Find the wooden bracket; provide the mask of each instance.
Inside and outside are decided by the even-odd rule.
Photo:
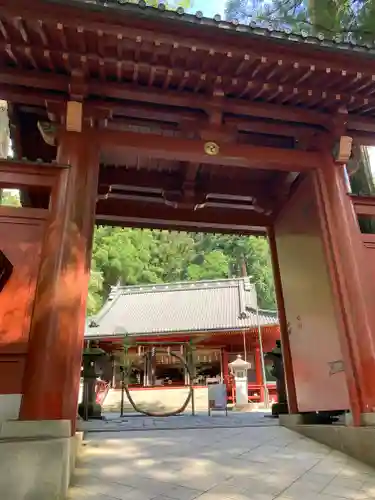
[[[82,102],[74,101],[68,101],[66,111],[66,130],[72,132],[82,132],[83,118],[83,106]]]
[[[337,163],[342,164],[347,164],[350,159],[352,154],[353,138],[349,136],[341,136],[339,142],[335,145],[334,150],[334,158]]]

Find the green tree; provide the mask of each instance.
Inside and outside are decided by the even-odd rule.
[[[91,270],[89,286],[87,301],[87,314],[91,315],[98,311],[101,307],[103,303],[103,277],[102,273],[95,268],[96,266],[95,262],[94,262]]]
[[[195,255],[195,243],[193,237],[189,234],[185,232],[153,231],[154,243],[153,250],[150,255],[150,265],[158,276],[159,280],[163,282],[171,282],[186,279],[187,269],[189,264]]]
[[[257,285],[260,307],[269,308],[275,307],[272,276],[267,241],[263,238],[230,236],[226,235],[143,230],[105,227],[98,227],[95,232],[92,263],[92,272],[89,290],[88,307],[89,314],[96,312],[106,298],[111,286],[119,282],[124,285],[130,285],[179,281],[184,280],[219,279],[247,275],[252,276],[252,281]]]
[[[345,36],[349,35],[357,41],[372,41],[375,30],[375,0],[245,0],[228,0],[225,11],[227,19],[238,18],[242,23],[251,19],[259,22],[264,21],[271,22],[275,28],[283,28],[288,27],[295,31],[305,30],[313,34],[321,33],[330,35],[341,34]]]
[[[5,189],[1,191],[0,192],[0,205],[5,206],[21,207],[19,192],[15,190],[9,190]]]
[[[204,255],[198,255],[195,260],[188,266],[187,273],[187,278],[194,281],[208,279],[220,279],[227,278],[228,276],[229,258],[221,250],[214,250]]]

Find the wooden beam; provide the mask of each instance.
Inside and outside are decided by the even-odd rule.
[[[353,138],[353,143],[362,146],[367,146],[371,147],[375,146],[375,133],[362,133],[356,132],[358,133],[353,133],[352,131],[348,131],[348,132]]]
[[[175,172],[145,171],[141,169],[127,169],[119,167],[112,167],[101,167],[99,178],[99,188],[105,191],[105,187],[111,186],[118,186],[125,189],[129,186],[136,186],[145,189],[159,189],[161,192],[181,189],[183,181],[182,172]],[[256,197],[263,197],[267,194],[268,198],[272,199],[274,192],[266,182],[254,181],[250,175],[248,180],[242,178],[240,183],[236,178],[231,178],[211,176],[202,178],[198,175],[196,182],[196,191],[208,194],[226,194],[231,196]]]
[[[317,168],[321,161],[321,155],[316,152],[307,152],[296,150],[286,150],[274,148],[252,146],[241,144],[219,144],[219,149],[216,155],[205,154],[205,142],[197,139],[184,139],[173,137],[167,137],[155,134],[147,134],[132,132],[124,132],[105,129],[87,131],[91,136],[91,140],[99,144],[102,150],[111,150],[115,148],[125,152],[130,151],[137,154],[159,159],[204,163],[214,165],[287,171],[304,171]]]
[[[17,85],[36,89],[51,90],[63,92],[68,92],[70,79],[68,76],[62,75],[58,75],[54,73],[41,72],[32,70],[27,70],[11,69],[7,67],[0,67],[0,83],[8,85]]]
[[[31,87],[26,88],[19,85],[12,85],[0,84],[0,98],[14,104],[23,104],[31,106],[35,106],[44,108],[47,101],[62,104],[66,103],[67,95],[57,93],[46,90],[35,90]]]
[[[146,204],[109,199],[97,201],[96,220],[98,224],[118,225],[132,227],[136,227],[183,230],[192,231],[207,231],[240,233],[244,234],[265,233],[267,228],[272,224],[272,218],[249,211],[212,208],[204,208],[199,210],[177,209],[164,205]]]
[[[234,126],[240,131],[242,131],[260,134],[271,134],[277,136],[294,137],[298,138],[300,137],[304,138],[313,136],[324,132],[324,128],[297,124],[294,125],[289,123],[281,123],[276,121],[272,123],[260,120],[254,120],[230,116],[225,119],[225,124]]]
[[[0,186],[3,187],[15,188],[16,189],[22,187],[47,187],[51,188],[55,185],[58,173],[63,168],[69,168],[64,165],[52,164],[40,162],[34,162],[14,160],[8,160],[0,159]]]
[[[210,101],[207,96],[194,94],[184,91],[165,91],[154,88],[144,88],[130,84],[125,84],[109,83],[105,85],[99,82],[91,81],[89,85],[89,94],[92,96],[100,96],[104,94],[108,97],[116,99],[125,99],[162,105],[206,110],[208,108]],[[320,125],[325,127],[329,121],[330,115],[315,111],[307,110],[291,106],[254,102],[245,100],[230,98],[223,98],[221,101],[223,112],[248,116],[262,117],[266,118]]]
[[[100,98],[107,97],[112,99],[134,101],[171,107],[196,109],[205,111],[210,102],[207,96],[194,94],[184,91],[165,91],[160,89],[143,87],[132,84],[107,82],[92,80],[88,82],[87,94],[89,98],[96,100]],[[250,102],[244,99],[222,98],[221,103],[223,112],[245,116],[252,116],[285,121],[319,125],[323,127],[330,127],[330,114],[290,106],[255,102]],[[15,85],[50,91],[62,92],[67,97],[70,79],[68,76],[52,74],[38,71],[23,71],[6,68],[0,68],[0,83],[8,85]]]
[[[142,116],[163,120],[180,122],[186,120],[193,120],[200,117],[204,118],[205,114],[198,114],[207,109],[208,101],[206,97],[177,91],[166,91],[144,88],[131,84],[119,84],[111,82],[106,83],[91,81],[88,90],[91,97],[84,102],[89,113],[93,113],[96,107],[125,115],[128,107],[130,116],[134,116],[139,105],[139,111]],[[6,68],[0,68],[0,97],[12,102],[28,104],[43,105],[45,101],[62,102],[68,98],[69,76],[32,71],[23,71]],[[307,110],[292,106],[255,102],[250,102],[244,99],[222,98],[223,112],[235,115],[248,116],[289,122],[288,135],[291,131],[291,122],[314,125],[329,129],[331,125],[331,115],[317,111]],[[348,114],[348,128],[354,135],[356,130],[371,132],[375,131],[375,119],[365,117],[355,114]],[[148,108],[140,103],[156,105],[156,108]],[[246,119],[241,119],[241,126],[246,127]],[[157,105],[166,107],[165,111],[161,109]],[[190,111],[182,110],[179,108],[190,108]],[[110,100],[100,99],[107,96]],[[270,125],[270,129],[278,124]],[[130,102],[125,101],[138,101],[138,103]],[[26,93],[25,87],[29,88]],[[229,122],[233,119],[228,117]]]
[[[360,196],[352,195],[351,198],[357,216],[375,217],[375,201],[374,197],[370,196]]]

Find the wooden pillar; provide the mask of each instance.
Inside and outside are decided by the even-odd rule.
[[[185,360],[189,367],[190,369],[191,363],[191,359],[189,346],[185,345],[184,344],[182,354]],[[190,376],[185,366],[184,368],[184,385],[189,385],[190,383]]]
[[[86,309],[86,304],[95,213],[99,167],[99,151],[95,142],[89,140],[85,133],[64,132],[59,136],[58,155],[57,160],[59,164],[69,165],[54,193],[52,199],[50,222],[46,230],[30,332],[30,339],[24,379],[20,418],[26,420],[40,420],[71,419],[73,433],[76,416]]]
[[[372,327],[371,311],[366,302],[366,287],[368,278],[361,267],[364,254],[363,243],[351,200],[347,193],[342,165],[336,165],[328,152],[322,159],[322,166],[316,172],[314,177],[318,203],[321,215],[325,247],[332,283],[333,291],[336,297],[337,309],[337,316],[339,321],[340,341],[343,357],[343,363],[346,375],[353,418],[355,425],[360,425],[361,419],[361,413],[370,413],[375,411],[375,385],[373,381],[375,377],[375,337]]]
[[[256,384],[260,386],[260,402],[264,402],[264,386],[262,369],[261,352],[259,347],[255,347],[255,366]]]
[[[297,413],[298,411],[297,400],[291,352],[290,345],[288,324],[285,311],[285,307],[279,263],[275,234],[273,228],[268,229],[268,236],[270,248],[273,273],[278,310],[281,343],[282,349],[284,371],[289,413]]]
[[[229,358],[227,350],[224,348],[222,351],[222,357],[223,377],[223,381],[228,387],[229,379]]]
[[[113,354],[112,363],[112,373],[111,384],[111,388],[114,389],[116,388],[116,359],[114,355]]]

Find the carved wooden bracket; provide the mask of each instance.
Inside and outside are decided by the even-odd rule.
[[[3,290],[11,275],[13,271],[13,266],[4,253],[0,249],[0,292]]]
[[[335,145],[333,153],[335,161],[340,164],[347,164],[350,159],[352,155],[352,149],[353,141],[352,137],[348,136],[341,136],[339,142]]]
[[[51,146],[55,146],[56,144],[56,139],[57,129],[56,125],[50,122],[40,121],[38,121],[38,129],[42,136],[44,141],[49,145]]]

